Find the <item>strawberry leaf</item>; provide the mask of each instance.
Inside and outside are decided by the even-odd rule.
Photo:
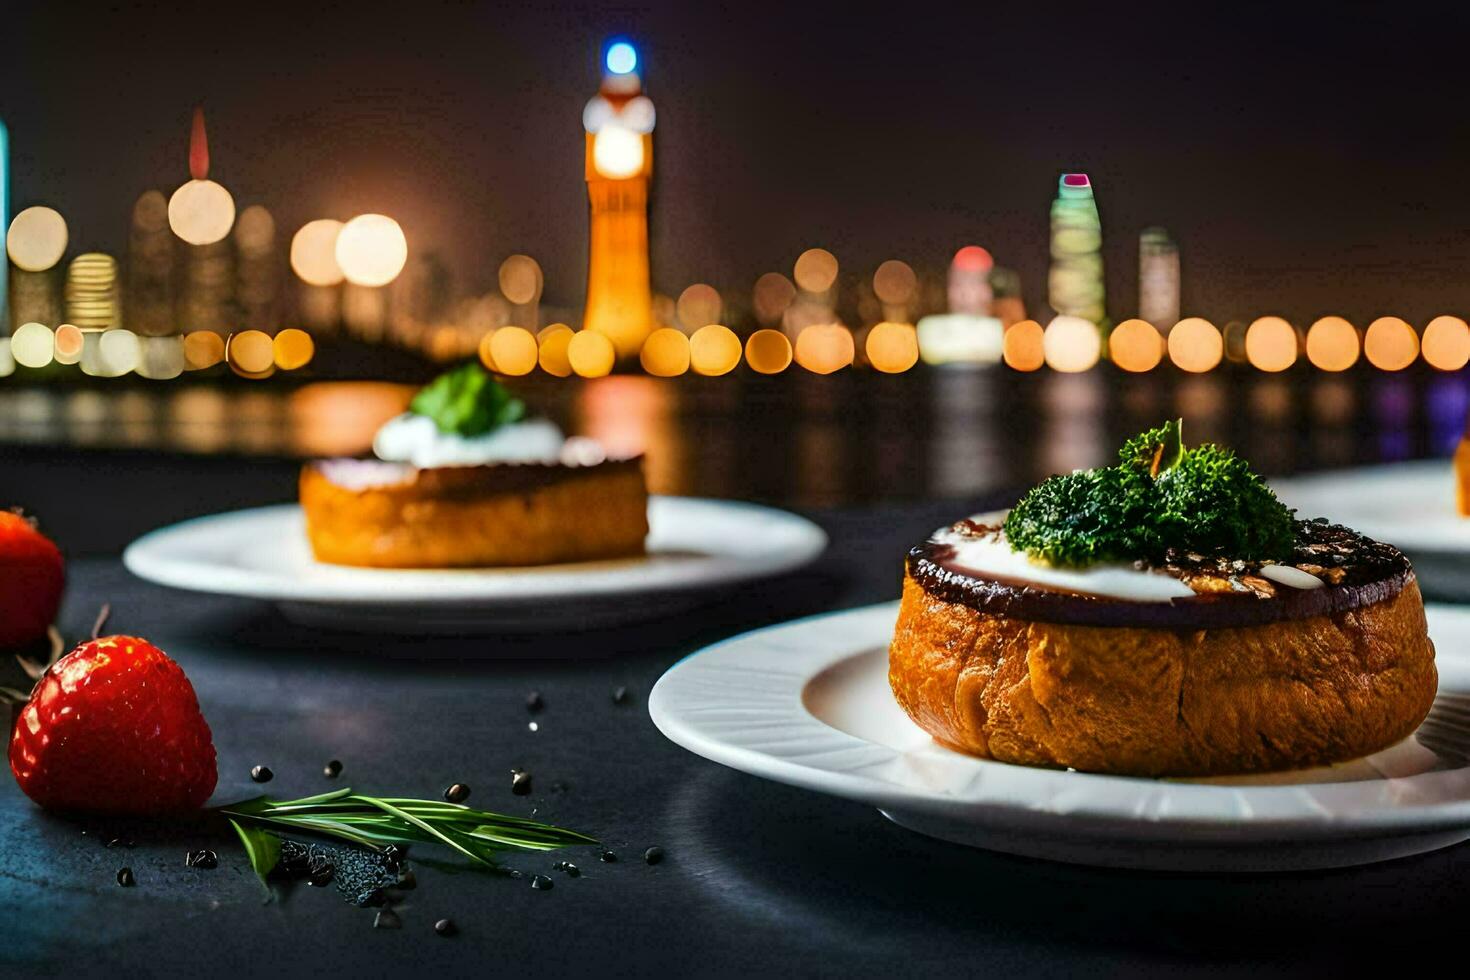
[[[268,876],[276,867],[279,862],[282,846],[280,837],[258,828],[245,826],[231,818],[229,822],[240,838],[245,848],[253,869],[269,893]]]

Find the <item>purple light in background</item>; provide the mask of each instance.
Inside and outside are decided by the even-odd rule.
[[[1426,404],[1431,452],[1438,456],[1447,456],[1454,452],[1466,430],[1466,420],[1470,410],[1470,391],[1464,378],[1457,375],[1435,378],[1430,384],[1426,397]]]
[[[1377,433],[1378,457],[1383,461],[1395,461],[1410,458],[1412,454],[1412,438],[1408,426],[1414,410],[1414,396],[1410,383],[1400,378],[1376,378],[1373,386],[1372,405],[1373,426]]]

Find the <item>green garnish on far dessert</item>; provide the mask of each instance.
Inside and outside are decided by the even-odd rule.
[[[477,362],[469,362],[440,376],[416,394],[410,405],[411,413],[431,418],[441,432],[467,437],[479,436],[505,425],[518,421],[525,416],[525,404],[500,384]]]
[[[1186,449],[1182,437],[1182,420],[1175,420],[1128,440],[1120,451],[1117,465],[1048,478],[1028,492],[1010,513],[1003,528],[1012,547],[1053,565],[1082,566],[1105,561],[1158,560],[1170,549],[1249,560],[1287,558],[1295,538],[1294,516],[1247,463],[1229,450],[1209,443]]]

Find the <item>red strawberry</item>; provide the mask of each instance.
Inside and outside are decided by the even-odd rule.
[[[43,639],[55,619],[63,591],[64,574],[62,557],[55,544],[39,532],[32,521],[16,512],[0,510],[0,648],[25,646]]]
[[[200,711],[194,689],[178,664],[147,641],[129,636],[110,636],[84,643],[47,669],[16,721],[9,749],[10,765],[20,788],[46,810],[142,814],[155,814],[200,808],[217,784],[216,759],[210,730]]]

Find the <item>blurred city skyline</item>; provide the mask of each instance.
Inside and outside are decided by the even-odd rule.
[[[1279,312],[1302,326],[1324,313],[1342,313],[1359,323],[1388,312],[1422,323],[1439,312],[1469,312],[1470,229],[1455,193],[1466,143],[1450,100],[1458,86],[1453,12],[1426,23],[1406,12],[1315,6],[1212,16],[1174,6],[1038,11],[979,6],[947,12],[803,10],[757,5],[625,5],[610,14],[593,5],[331,4],[307,10],[264,4],[247,9],[152,4],[81,10],[24,1],[6,7],[0,112],[11,133],[12,210],[48,203],[69,219],[72,253],[92,249],[123,253],[133,201],[149,188],[169,192],[185,179],[189,114],[200,99],[209,113],[213,172],[243,206],[262,203],[274,213],[281,248],[305,221],[380,210],[400,220],[414,255],[439,254],[464,292],[488,289],[506,255],[528,253],[542,263],[548,302],[573,307],[583,299],[587,225],[581,108],[597,86],[602,41],[623,33],[639,44],[658,117],[652,225],[654,286],[673,296],[692,281],[747,295],[759,274],[790,269],[804,248],[827,247],[842,262],[842,282],[868,277],[887,258],[938,271],[960,245],[980,243],[1021,274],[1027,309],[1039,313],[1046,296],[1048,206],[1061,171],[1087,171],[1097,188],[1110,312],[1116,320],[1136,314],[1139,231],[1162,224],[1181,245],[1184,311],[1223,321]]]

